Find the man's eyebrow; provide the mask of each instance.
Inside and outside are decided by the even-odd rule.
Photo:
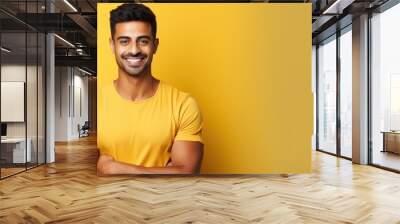
[[[151,37],[147,35],[141,35],[143,36],[138,36],[137,39],[150,39],[151,41]]]
[[[130,39],[130,37],[126,36],[120,36],[116,38],[118,39],[116,40],[125,39]]]
[[[152,39],[151,36],[145,35],[141,35],[143,36],[139,36],[135,39],[147,39],[151,40]],[[131,37],[127,36],[120,36],[116,38],[118,39],[116,40],[125,39],[131,39]]]

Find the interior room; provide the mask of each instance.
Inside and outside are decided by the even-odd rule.
[[[97,52],[104,53],[98,45],[99,35],[98,19],[99,4],[133,2],[108,0],[0,0],[0,112],[1,133],[0,156],[0,223],[255,223],[400,223],[400,66],[398,62],[400,49],[400,0],[243,0],[170,1],[134,1],[150,6],[155,3],[165,6],[187,6],[191,4],[215,4],[216,9],[222,4],[265,5],[279,8],[282,12],[293,6],[309,5],[308,22],[310,43],[304,45],[310,48],[307,77],[311,88],[307,93],[310,98],[310,120],[312,115],[312,132],[308,139],[310,162],[308,172],[240,172],[215,174],[203,173],[178,175],[150,174],[105,176],[99,173],[98,161],[101,155],[98,142],[101,122],[97,112],[101,98],[98,84],[101,76],[99,68],[109,62],[99,65]],[[222,102],[219,97],[227,93],[210,85],[195,85],[196,94],[202,91],[215,92],[215,103],[220,107],[236,106],[235,102]],[[280,144],[295,147],[299,141],[295,138],[301,134],[291,130],[273,130],[267,133],[271,136],[288,136]],[[197,48],[197,55],[203,54],[213,60],[210,64],[223,60],[213,55],[207,55],[210,46],[218,46],[221,52],[228,51],[217,36],[208,39],[209,47]],[[294,40],[301,37],[281,27],[282,21],[255,21],[261,31],[268,25],[281,28],[279,35],[289,35]],[[287,154],[278,161],[263,159],[289,167],[296,166],[289,158],[303,157],[286,148],[280,150]],[[257,49],[257,36],[242,37],[242,44],[231,44]],[[243,114],[242,120],[247,119],[246,128],[256,127],[265,121]],[[291,52],[286,51],[273,55],[269,52],[260,52],[265,61],[283,57]],[[245,34],[244,19],[234,21],[238,30],[231,35]],[[248,100],[249,108],[267,104],[261,98]],[[246,81],[263,82],[268,79],[248,75],[239,77]],[[157,57],[167,48],[162,39],[153,63],[162,63]],[[278,96],[277,100],[282,106],[280,112],[289,115],[298,111],[289,111]],[[245,148],[249,156],[261,157],[265,154]],[[174,66],[185,69],[195,64],[174,62]],[[160,22],[159,32],[176,29]],[[224,131],[231,133],[235,126],[228,123]],[[262,136],[255,131],[250,133],[255,141]],[[296,74],[287,74],[287,83],[293,81]],[[225,11],[220,7],[221,12],[215,14],[223,20]],[[241,134],[231,141],[243,143]],[[196,80],[188,75],[184,79],[185,83]],[[213,158],[223,164],[229,158]],[[255,63],[251,58],[242,58],[247,63]],[[299,62],[291,61],[281,65],[294,65]],[[181,44],[188,40],[177,38],[176,42]],[[294,101],[298,107],[306,107],[300,102]],[[270,35],[267,41],[273,41],[276,36]],[[169,159],[164,167],[175,163]],[[240,70],[240,65],[234,64],[233,69]],[[215,148],[222,147],[216,144],[206,147]],[[220,32],[232,32],[226,27]],[[230,87],[242,90],[240,85]],[[237,91],[238,98],[244,95]],[[231,149],[231,158],[236,151]],[[201,42],[193,38],[193,43]],[[273,75],[265,74],[275,80]],[[234,116],[228,113],[224,117]]]

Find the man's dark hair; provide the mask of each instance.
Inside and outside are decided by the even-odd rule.
[[[132,3],[125,3],[112,10],[110,14],[110,23],[112,38],[114,37],[115,31],[115,27],[117,23],[127,22],[132,21],[140,21],[148,23],[152,26],[151,27],[153,38],[156,38],[157,28],[156,17],[149,7],[142,4]]]

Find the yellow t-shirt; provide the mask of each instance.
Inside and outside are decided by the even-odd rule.
[[[203,123],[201,114],[198,106],[193,97],[186,93],[178,90],[162,81],[160,81],[155,94],[151,97],[144,100],[136,101],[127,100],[121,97],[116,90],[113,84],[109,85],[103,89],[101,96],[99,94],[98,117],[99,121],[98,132],[98,146],[101,154],[106,154],[111,156],[118,161],[141,166],[150,167],[164,166],[168,163],[173,142],[181,140],[188,141],[197,141],[202,142],[201,134]]]

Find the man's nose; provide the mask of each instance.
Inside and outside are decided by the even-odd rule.
[[[136,54],[141,52],[141,49],[139,45],[137,44],[139,43],[133,42],[132,42],[129,47],[129,52],[135,55]]]

